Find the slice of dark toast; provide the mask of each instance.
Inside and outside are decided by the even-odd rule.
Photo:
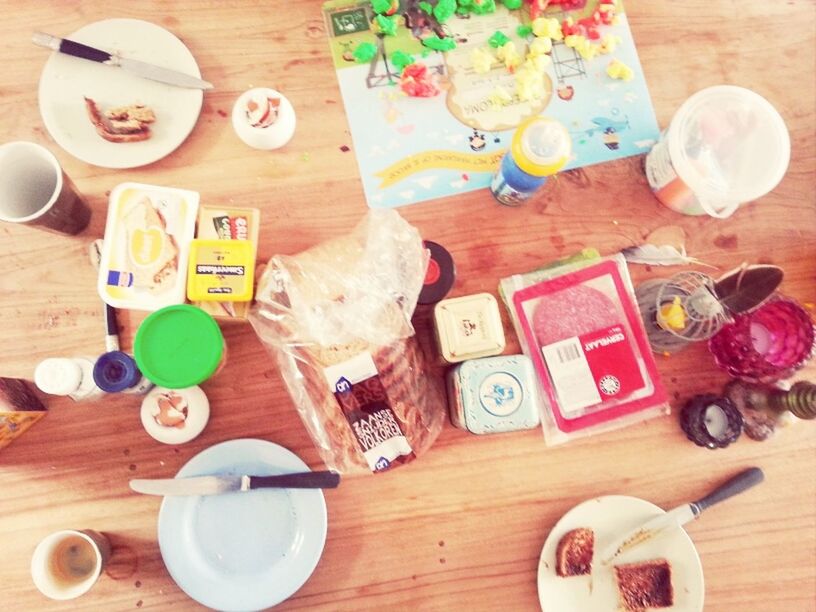
[[[564,577],[591,574],[592,563],[594,548],[594,532],[588,528],[578,528],[568,532],[560,539],[556,552],[556,572],[558,576]]]
[[[647,609],[672,607],[673,603],[673,589],[671,579],[671,565],[666,559],[656,559],[650,561],[620,565],[615,566],[615,574],[622,605],[627,612],[641,612]]]

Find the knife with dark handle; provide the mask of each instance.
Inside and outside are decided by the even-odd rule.
[[[318,471],[264,476],[239,475],[206,476],[164,479],[135,479],[130,481],[130,488],[139,493],[166,496],[184,495],[191,496],[214,495],[232,492],[243,492],[267,488],[311,489],[318,488],[325,489],[338,487],[340,480],[340,474],[329,471]]]
[[[754,467],[745,470],[733,477],[699,500],[679,506],[667,512],[654,517],[605,548],[599,556],[604,565],[608,564],[624,551],[630,550],[668,530],[679,527],[699,517],[703,510],[743,492],[762,482],[764,478],[764,474],[760,468]]]
[[[32,37],[32,43],[71,56],[121,68],[141,77],[168,84],[181,87],[200,89],[211,89],[213,84],[198,78],[183,73],[147,63],[127,58],[74,41],[68,39],[64,39],[41,32],[35,32]]]

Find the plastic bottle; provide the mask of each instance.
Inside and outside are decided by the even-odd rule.
[[[34,379],[36,386],[45,393],[53,395],[67,396],[76,401],[94,399],[102,396],[103,392],[95,383],[93,375],[94,363],[91,359],[83,358],[50,358],[39,363],[35,370]]]
[[[687,215],[708,215],[718,218],[729,217],[741,204],[757,199],[772,190],[786,173],[790,156],[790,138],[783,119],[767,100],[750,90],[733,86],[716,86],[701,90],[684,102],[674,115],[668,128],[646,158],[645,169],[648,181],[659,201],[672,210]]]
[[[518,206],[531,197],[546,181],[548,177],[558,172],[569,160],[572,148],[571,138],[565,127],[556,121],[543,117],[534,117],[520,124],[513,136],[510,148],[503,158],[490,186],[491,191],[500,203],[511,206]]]
[[[108,393],[119,393],[142,394],[147,393],[154,385],[142,375],[133,357],[121,351],[111,351],[100,356],[95,363],[93,370],[93,378],[99,388]]]

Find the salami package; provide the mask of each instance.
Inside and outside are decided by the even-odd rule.
[[[613,429],[654,416],[669,413],[668,397],[662,386],[636,304],[625,261],[621,255],[605,258],[589,257],[574,260],[564,266],[538,271],[533,282],[530,275],[519,275],[502,280],[502,291],[524,350],[534,363],[542,392],[542,422],[546,443],[552,444],[562,443],[574,438]]]
[[[410,461],[427,450],[441,431],[447,408],[442,378],[433,371],[431,359],[415,337],[411,320],[425,277],[429,257],[418,231],[392,210],[371,210],[353,232],[318,245],[298,255],[272,257],[259,283],[255,304],[248,318],[261,340],[274,356],[293,402],[328,468],[343,472],[381,472]]]

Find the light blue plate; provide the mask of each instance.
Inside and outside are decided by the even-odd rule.
[[[199,603],[222,611],[245,611],[258,610],[278,604],[296,592],[312,574],[322,554],[327,532],[327,512],[323,494],[320,490],[267,489],[219,495],[194,497],[165,497],[159,512],[158,537],[161,553],[169,573],[182,590]],[[183,466],[176,477],[222,474],[239,475],[271,475],[309,470],[308,466],[292,452],[274,443],[257,439],[237,439],[215,445],[199,453]]]

